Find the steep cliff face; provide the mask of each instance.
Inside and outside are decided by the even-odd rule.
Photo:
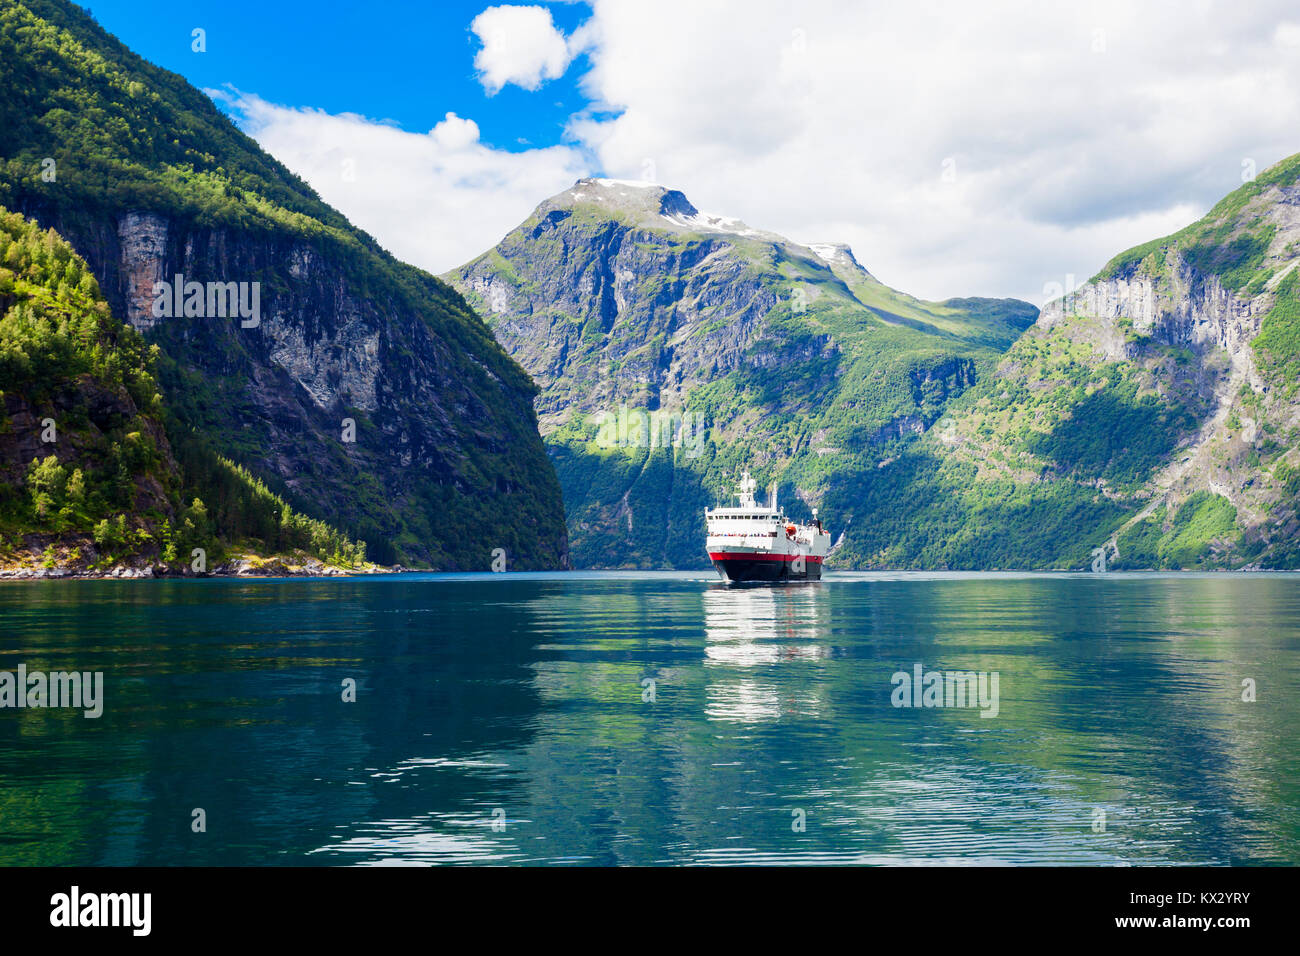
[[[558,498],[533,424],[532,389],[522,376],[496,371],[453,351],[462,343],[444,333],[404,296],[362,288],[345,260],[294,236],[248,236],[229,229],[204,228],[155,212],[133,210],[120,215],[112,229],[30,203],[24,211],[43,218],[85,251],[116,312],[164,350],[163,386],[186,423],[287,494],[299,508],[325,516],[369,541],[373,557],[451,568],[487,567],[493,548],[502,547],[523,567],[562,566],[566,549],[563,527],[544,510]],[[259,284],[256,325],[238,315],[154,316],[155,283],[174,284],[177,274],[187,282]]]
[[[57,232],[0,207],[0,578],[82,575],[148,577],[158,574],[269,573],[328,573],[370,569],[361,545],[321,521],[302,515],[250,475],[177,426],[155,376],[160,351],[113,315],[88,265]],[[181,435],[181,454],[175,454],[169,433]]]
[[[568,551],[558,484],[536,429],[533,385],[458,294],[433,277],[395,261],[229,123],[203,94],[132,55],[73,6],[52,0],[8,4],[0,17],[0,53],[9,97],[0,108],[0,200],[64,234],[89,263],[113,310],[163,350],[159,379],[185,433],[248,467],[302,509],[366,538],[372,558],[446,568],[487,568],[496,547],[505,550],[509,567],[563,567]],[[169,308],[157,308],[159,284],[174,284],[179,275],[183,287]],[[44,156],[55,160],[55,177],[42,177]]]
[[[469,272],[464,281],[467,292],[481,300],[500,342],[527,369],[541,388],[537,409],[547,422],[626,401],[651,406],[681,404],[692,386],[735,369],[764,330],[763,319],[776,303],[776,294],[746,275],[723,248],[707,242],[686,250],[635,238],[625,230],[575,222],[539,259],[529,261],[537,281],[526,293],[488,268]],[[527,252],[519,247],[499,250],[504,259],[527,258]],[[709,318],[717,313],[726,317],[725,323]]]
[[[1167,345],[1220,350],[1245,374],[1251,374],[1259,385],[1251,345],[1275,299],[1270,290],[1249,298],[1225,288],[1219,276],[1203,274],[1188,264],[1175,246],[1167,255],[1164,270],[1157,275],[1139,271],[1125,277],[1092,280],[1067,296],[1047,302],[1037,325],[1051,330],[1071,314],[1093,318],[1107,357],[1120,360],[1131,357],[1132,349],[1125,334],[1129,331]]]
[[[788,501],[816,504],[840,471],[861,457],[875,464],[886,446],[930,428],[948,400],[971,386],[1037,313],[1028,304],[995,300],[925,303],[890,289],[868,273],[843,244],[802,245],[730,218],[702,213],[680,192],[655,184],[586,178],[542,204],[495,248],[446,276],[485,315],[498,339],[538,382],[536,407],[564,488],[577,564],[592,566],[701,566],[702,507],[730,494],[733,475],[743,464],[789,484]]]
[[[1120,254],[1087,284],[1046,305],[1036,325],[999,365],[995,394],[972,395],[953,410],[960,439],[946,455],[976,463],[984,473],[1012,479],[1082,477],[1078,464],[1085,462],[1093,484],[1127,511],[1121,520],[1086,531],[1094,548],[1105,548],[1108,561],[1125,567],[1296,566],[1297,443],[1300,412],[1296,391],[1299,361],[1296,267],[1300,251],[1300,158],[1292,157],[1225,198],[1205,218],[1177,233]]]

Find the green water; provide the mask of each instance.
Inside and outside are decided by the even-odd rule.
[[[818,585],[726,591],[708,573],[543,575],[410,575],[343,580],[61,581],[0,583],[0,669],[103,671],[105,712],[96,720],[66,709],[0,709],[0,864],[771,863],[1300,863],[1300,575],[960,575],[832,574]],[[998,675],[998,716],[982,717],[979,707],[893,707],[894,673],[922,668]],[[1257,701],[1242,701],[1244,679],[1255,681]],[[356,680],[356,702],[342,700],[345,679]],[[194,809],[203,808],[207,831],[193,832]]]

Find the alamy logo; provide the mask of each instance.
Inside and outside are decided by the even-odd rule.
[[[1076,283],[1075,274],[1066,274],[1064,284],[1054,281],[1050,281],[1044,284],[1042,292],[1045,303],[1058,299],[1062,300],[1062,314],[1069,314],[1074,306],[1076,292],[1080,291],[1080,287]]]
[[[148,936],[151,931],[151,893],[81,893],[78,886],[73,885],[68,893],[56,893],[51,898],[50,925],[56,927],[131,927],[135,936]]]
[[[19,664],[16,672],[0,671],[0,708],[69,708],[82,709],[84,717],[93,719],[101,716],[103,709],[103,672],[28,672],[25,664]]]
[[[185,281],[183,274],[176,274],[172,282],[162,281],[154,283],[152,315],[156,318],[188,317],[213,318],[240,317],[242,328],[253,328],[260,325],[260,282],[210,282]]]
[[[688,411],[681,413],[664,410],[648,412],[638,409],[630,409],[623,403],[617,414],[608,410],[592,416],[592,421],[599,426],[595,441],[599,448],[637,448],[682,447],[686,458],[697,458],[702,452],[706,426],[705,417],[701,414]]]
[[[999,672],[935,671],[923,672],[923,664],[916,663],[911,674],[905,671],[894,672],[891,681],[895,687],[890,697],[893,707],[980,707],[980,718],[997,717],[999,710]]]

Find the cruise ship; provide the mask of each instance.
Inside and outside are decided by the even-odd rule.
[[[737,494],[739,506],[704,510],[707,530],[706,550],[722,581],[732,584],[755,582],[779,583],[820,578],[823,561],[830,547],[831,535],[823,526],[813,508],[813,524],[798,524],[788,519],[777,506],[777,486],[773,484],[768,506],[760,505],[755,498],[756,483],[747,470],[742,475]]]

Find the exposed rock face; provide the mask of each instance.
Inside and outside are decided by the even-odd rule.
[[[167,247],[167,222],[162,216],[145,212],[129,212],[119,218],[117,233],[120,246],[120,254],[117,266],[120,278],[118,290],[123,306],[119,314],[142,334],[154,325],[152,309],[155,284],[162,281]]]
[[[559,513],[559,493],[533,424],[532,393],[523,379],[508,383],[478,362],[470,379],[433,318],[357,287],[346,262],[331,258],[303,240],[198,227],[146,210],[124,211],[112,222],[63,219],[55,212],[30,208],[26,211],[67,235],[92,266],[112,307],[195,378],[163,379],[173,389],[202,391],[177,404],[199,404],[202,426],[215,445],[287,493],[301,508],[365,537],[378,560],[406,559],[446,568],[488,567],[493,547],[505,547],[515,567],[558,567],[566,564],[567,544]],[[172,283],[178,274],[187,282],[259,283],[259,322],[247,329],[239,316],[154,316],[155,282]],[[438,500],[445,496],[496,499],[503,527],[495,532],[489,515],[472,536],[448,524]],[[531,457],[534,463],[484,487],[483,466]],[[532,542],[506,526],[520,519],[538,535]]]
[[[685,227],[663,215],[661,230],[575,213],[551,200],[539,207],[535,225],[510,233],[495,250],[498,256],[529,271],[525,286],[496,271],[497,257],[483,257],[458,272],[458,282],[481,301],[498,339],[542,388],[536,406],[546,428],[576,413],[597,411],[631,401],[650,408],[681,406],[692,386],[720,377],[740,365],[747,350],[765,334],[764,318],[777,302],[777,293],[748,269],[726,238],[710,238],[684,245],[675,237]],[[690,206],[679,193],[662,192],[655,208],[674,210],[679,220]]]
[[[1130,363],[1135,378],[1194,413],[1196,425],[1171,459],[1151,477],[1148,503],[1110,539],[1111,547],[1130,528],[1166,507],[1171,513],[1192,494],[1207,492],[1232,504],[1245,542],[1267,558],[1270,548],[1294,549],[1295,503],[1273,475],[1300,463],[1290,448],[1300,416],[1293,385],[1262,368],[1255,344],[1268,318],[1281,305],[1279,286],[1300,266],[1300,186],[1284,180],[1255,189],[1249,185],[1188,230],[1134,251],[1120,267],[1108,270],[1065,297],[1046,304],[1037,323],[1040,330],[1092,345],[1100,359]],[[1186,350],[1185,357],[1172,365],[1146,343]]]
[[[329,274],[329,266],[311,247],[299,242],[288,250],[287,272],[295,284],[260,310],[256,318],[270,344],[268,357],[305,390],[318,408],[330,409],[338,402],[369,412],[378,410],[379,324],[365,314],[365,304],[354,299],[345,285]],[[228,250],[240,241],[226,232],[188,235],[175,251],[168,243],[168,219],[155,213],[131,211],[118,218],[118,300],[127,320],[142,334],[151,331],[158,323],[186,317],[154,316],[155,284],[172,284],[179,273],[186,281],[260,284],[269,263],[247,262],[248,278],[239,278]],[[322,299],[336,298],[339,323],[335,329],[297,321]],[[221,321],[235,316],[233,307],[228,316],[203,316],[205,321]]]
[[[1266,293],[1249,299],[1227,290],[1217,276],[1198,274],[1175,250],[1167,259],[1167,272],[1157,276],[1140,271],[1128,276],[1090,281],[1066,296],[1046,303],[1037,324],[1046,330],[1055,326],[1068,314],[1083,315],[1107,322],[1110,333],[1097,340],[1108,356],[1119,361],[1131,356],[1132,351],[1112,322],[1123,317],[1131,321],[1132,330],[1166,344],[1203,349],[1220,349],[1230,357],[1233,365],[1258,383],[1250,344],[1259,332],[1262,318],[1273,306],[1273,295]]]
[[[1103,319],[1128,318],[1137,333],[1150,335],[1159,342],[1187,347],[1220,349],[1230,357],[1234,368],[1252,375],[1253,382],[1258,385],[1250,344],[1259,332],[1262,320],[1275,305],[1277,285],[1298,266],[1296,251],[1300,243],[1300,185],[1273,183],[1262,189],[1234,213],[1218,222],[1230,230],[1219,239],[1225,246],[1251,232],[1267,230],[1268,242],[1261,261],[1272,266],[1270,278],[1260,287],[1234,291],[1215,272],[1189,264],[1184,247],[1172,236],[1157,268],[1140,263],[1116,275],[1095,278],[1077,290],[1044,306],[1038,325],[1049,329],[1065,315],[1078,314]]]
[[[119,217],[119,284],[116,291],[128,320],[141,332],[149,332],[162,323],[210,322],[236,327],[246,346],[253,343],[265,347],[263,358],[287,372],[319,410],[328,410],[342,405],[373,413],[379,409],[380,334],[388,319],[371,304],[355,297],[337,269],[302,242],[283,248],[244,249],[240,238],[224,231],[187,233],[180,242],[168,243],[168,221],[155,214],[131,212]],[[173,283],[178,274],[187,282],[259,284],[257,326],[244,329],[245,321],[234,314],[154,317],[154,283]],[[261,298],[263,277],[272,277],[286,265],[291,282],[281,291],[266,288],[267,298]],[[283,265],[272,260],[282,250],[288,262]],[[328,303],[333,315],[321,314],[320,304]]]
[[[932,366],[920,367],[913,370],[910,376],[914,392],[914,400],[918,406],[923,404],[927,394],[942,402],[975,384],[977,377],[976,363],[972,359],[953,358]]]

